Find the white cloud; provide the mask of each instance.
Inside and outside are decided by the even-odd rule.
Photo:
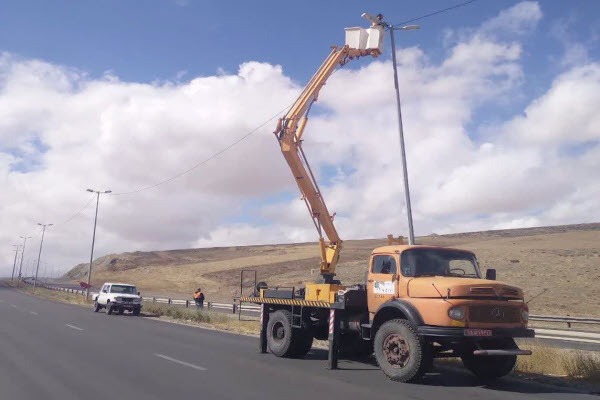
[[[36,258],[39,239],[36,222],[57,223],[46,232],[43,260],[64,270],[89,258],[94,210],[93,203],[67,224],[63,222],[88,201],[87,187],[124,192],[155,184],[215,154],[290,104],[300,91],[279,66],[248,61],[237,73],[195,78],[188,82],[128,83],[110,75],[97,80],[73,69],[4,54],[0,58],[0,173],[2,186],[0,242],[6,250],[24,234],[35,233],[25,257],[25,265]],[[399,70],[414,219],[417,234],[442,233],[509,227],[596,221],[600,216],[598,172],[600,165],[600,121],[595,110],[600,101],[600,64],[591,63],[570,69],[557,76],[544,94],[531,100],[523,112],[487,130],[485,140],[477,138],[474,117],[484,103],[493,106],[508,103],[524,79],[521,62],[523,44],[489,33],[508,24],[515,33],[526,34],[542,16],[537,2],[517,4],[461,39],[440,63],[433,63],[422,48],[399,49]],[[157,188],[124,196],[102,195],[95,255],[125,251],[316,240],[316,233],[272,134],[276,121],[271,122],[235,147],[197,169]],[[358,70],[342,69],[333,76],[324,89],[306,131],[303,144],[331,212],[337,212],[336,223],[342,238],[384,237],[387,233],[407,234],[395,107],[390,61],[379,59]],[[8,249],[0,258],[4,274],[14,259]]]

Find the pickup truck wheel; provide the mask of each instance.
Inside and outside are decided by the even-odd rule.
[[[465,367],[476,376],[482,379],[496,379],[508,375],[513,369],[517,360],[517,356],[513,355],[509,356],[476,356],[472,354],[464,354],[461,358]],[[503,350],[519,348],[511,337],[506,339],[485,341],[479,344],[482,349],[501,349]]]
[[[110,303],[109,301],[106,306],[106,315],[111,315],[113,312],[113,307]]]
[[[94,312],[98,312],[99,311],[101,307],[97,301],[98,300],[94,301]]]
[[[270,315],[267,327],[267,342],[269,350],[275,355],[279,357],[293,357],[295,354],[295,347],[292,341],[292,334],[293,330],[291,324],[291,313],[286,310],[277,310]]]
[[[118,315],[123,315],[124,311],[123,307],[122,309],[121,307],[118,311]]]
[[[140,315],[140,307],[135,307],[132,312],[133,315],[136,316]]]
[[[411,323],[406,320],[400,319],[395,319],[384,323],[378,330],[375,336],[374,345],[374,350],[376,359],[381,369],[388,378],[394,381],[403,382],[413,382],[420,378],[427,370],[431,356],[430,347],[418,334],[416,330]]]

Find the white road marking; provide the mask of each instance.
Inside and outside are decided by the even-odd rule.
[[[0,299],[0,303],[3,302],[5,301]]]
[[[33,311],[30,311],[30,314],[34,315],[38,315],[38,313]]]
[[[83,331],[84,329],[68,324],[64,324],[68,327],[79,331]]]
[[[11,304],[10,307],[17,308],[17,305]]]
[[[203,367],[189,363],[172,358],[162,354],[155,353],[154,355],[158,357],[172,362],[192,368],[198,370],[205,371],[208,369]]]

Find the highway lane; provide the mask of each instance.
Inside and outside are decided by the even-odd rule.
[[[354,399],[363,397],[381,399],[428,399],[434,396],[476,399],[570,399],[597,398],[535,383],[519,381],[511,378],[502,380],[491,386],[482,386],[467,373],[452,371],[427,375],[422,384],[399,384],[388,381],[374,365],[341,360],[339,372],[325,370],[326,352],[314,350],[306,360],[289,360],[258,354],[255,338],[172,324],[131,316],[110,316],[77,306],[51,302],[0,286],[0,398],[15,399],[47,398],[54,399],[105,399],[109,398],[178,399],[197,397],[212,399],[305,399],[317,396],[330,399]]]

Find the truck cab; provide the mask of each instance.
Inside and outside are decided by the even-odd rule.
[[[520,288],[489,279],[483,278],[475,255],[468,250],[416,245],[394,245],[375,248],[370,258],[367,282],[367,296],[370,333],[381,366],[388,365],[392,371],[409,358],[411,348],[422,347],[423,353],[416,358],[461,357],[466,367],[480,377],[493,378],[505,375],[514,367],[517,355],[526,355],[529,351],[519,350],[512,338],[519,337],[533,337],[534,331],[527,328],[528,318],[528,308]],[[420,346],[410,345],[411,332],[418,338]],[[388,326],[382,334],[381,329],[396,321],[394,329]],[[491,269],[488,278],[495,278],[495,271]],[[402,324],[409,325],[408,329],[403,329]],[[397,320],[405,321],[398,325]],[[398,357],[396,353],[406,355]]]

